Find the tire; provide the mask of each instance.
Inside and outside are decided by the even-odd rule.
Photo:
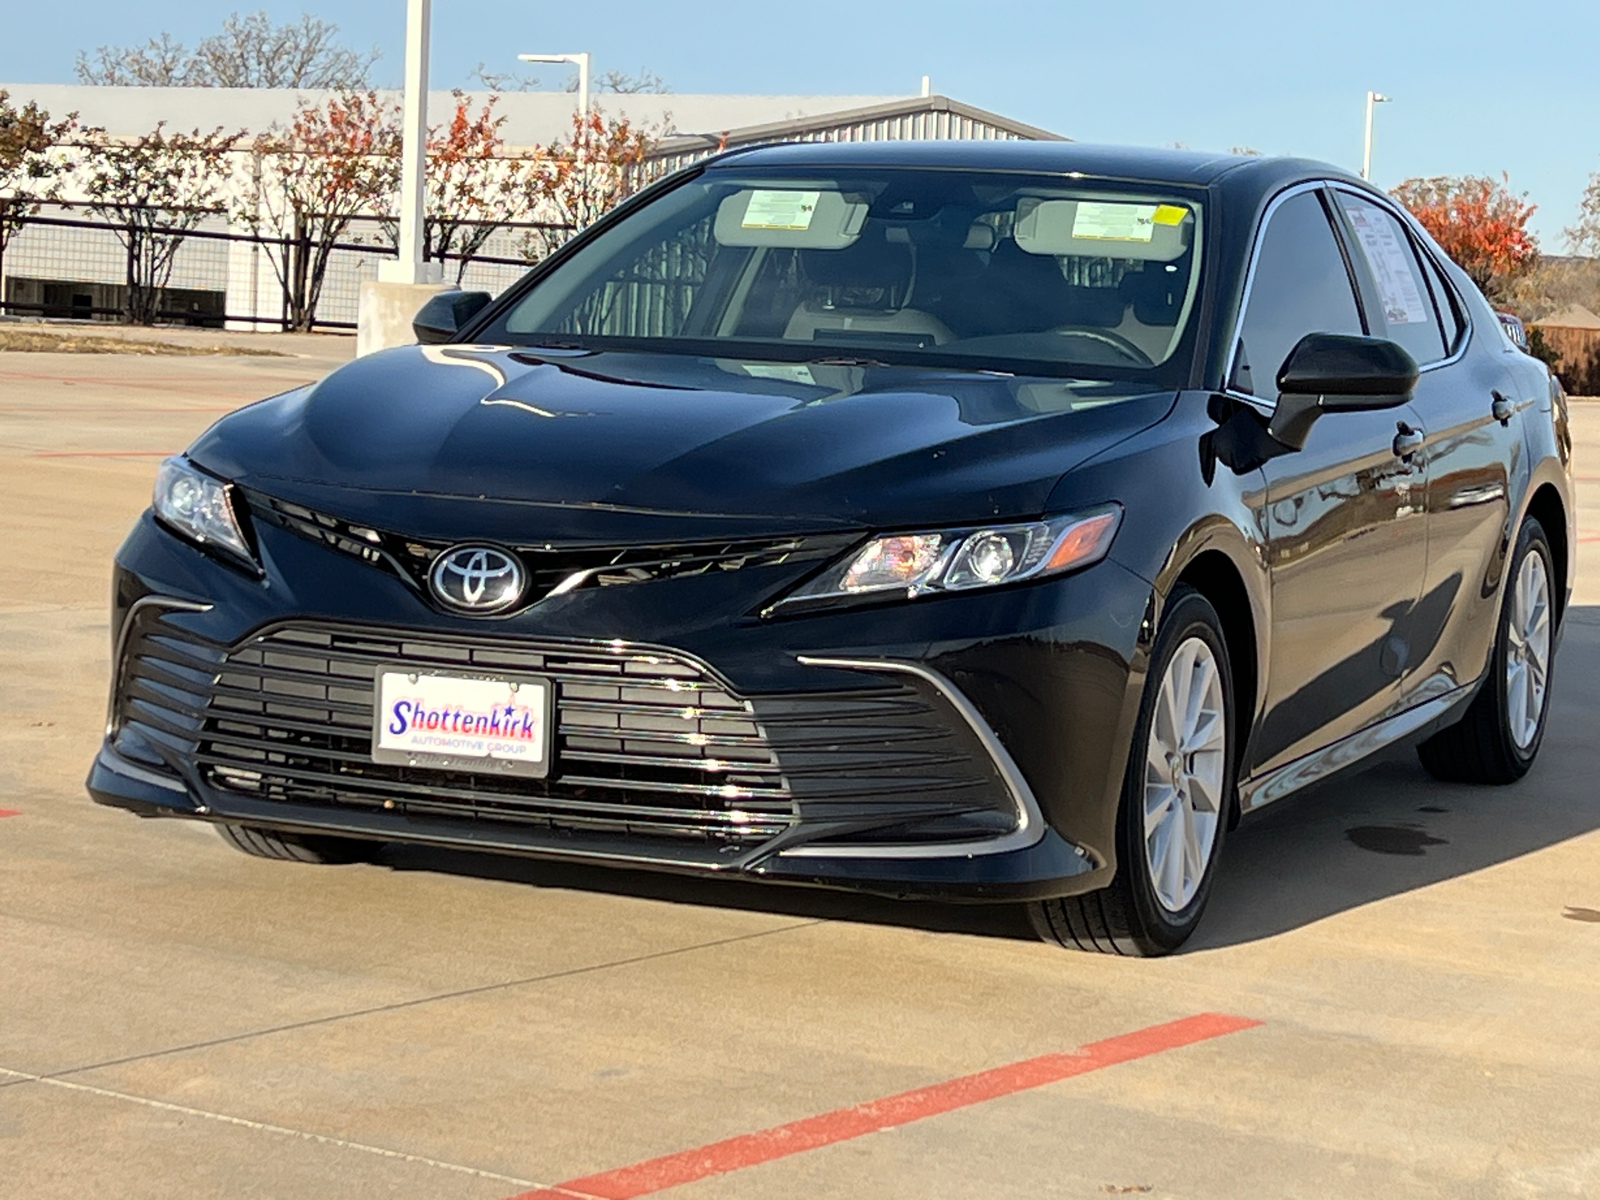
[[[1553,563],[1548,541],[1540,523],[1531,517],[1523,522],[1510,564],[1487,678],[1460,720],[1432,735],[1416,747],[1419,759],[1433,777],[1446,782],[1504,785],[1522,778],[1533,764],[1543,739],[1547,719],[1556,625]]]
[[[332,836],[290,834],[251,826],[234,824],[220,824],[216,827],[223,840],[241,852],[260,858],[316,864],[344,864],[373,861],[382,845],[378,842]]]
[[[1202,594],[1182,585],[1173,591],[1154,644],[1119,807],[1116,839],[1117,871],[1107,888],[1085,895],[1037,902],[1029,906],[1030,919],[1041,938],[1067,948],[1144,957],[1168,954],[1180,947],[1194,931],[1206,906],[1235,796],[1233,685],[1226,644],[1215,609]],[[1170,717],[1175,686],[1183,686],[1186,700],[1198,682],[1200,701],[1179,724]],[[1192,831],[1184,843],[1190,853],[1174,862],[1175,838]],[[1149,838],[1146,834],[1147,802],[1157,806]]]

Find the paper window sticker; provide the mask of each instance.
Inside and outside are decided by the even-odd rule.
[[[752,191],[741,224],[744,229],[756,229],[803,231],[810,229],[821,195],[820,191],[763,190]]]
[[[1409,246],[1397,233],[1392,222],[1379,213],[1365,206],[1347,206],[1346,211],[1372,271],[1388,324],[1428,324],[1431,319],[1429,304],[1423,292]]]
[[[1078,201],[1071,234],[1074,239],[1150,242],[1154,234],[1154,217],[1160,206],[1123,203]]]
[[[1188,209],[1180,205],[1162,204],[1157,207],[1151,218],[1153,225],[1180,225],[1188,213]]]
[[[771,379],[812,386],[816,386],[816,381],[808,365],[802,364],[744,364],[743,368],[747,375],[756,378]]]

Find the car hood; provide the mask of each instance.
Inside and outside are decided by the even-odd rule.
[[[218,421],[188,452],[199,465],[248,488],[373,524],[430,527],[453,536],[529,533],[552,537],[660,536],[663,526],[711,522],[719,532],[926,525],[1037,515],[1058,479],[1075,465],[1162,418],[1175,396],[1136,385],[904,367],[763,363],[693,357],[456,346],[410,346],[360,358],[315,384],[247,407]]]

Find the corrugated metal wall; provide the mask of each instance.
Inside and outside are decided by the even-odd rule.
[[[655,177],[716,153],[719,149],[788,142],[861,142],[927,140],[1022,140],[1017,134],[993,124],[948,111],[925,111],[814,128],[803,133],[766,139],[730,141],[727,147],[710,146],[652,157],[647,164],[648,175]]]

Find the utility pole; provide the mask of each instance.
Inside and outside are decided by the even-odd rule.
[[[1389,102],[1390,98],[1374,91],[1367,91],[1363,161],[1361,175],[1362,180],[1370,180],[1373,133],[1373,120],[1375,104]]]

